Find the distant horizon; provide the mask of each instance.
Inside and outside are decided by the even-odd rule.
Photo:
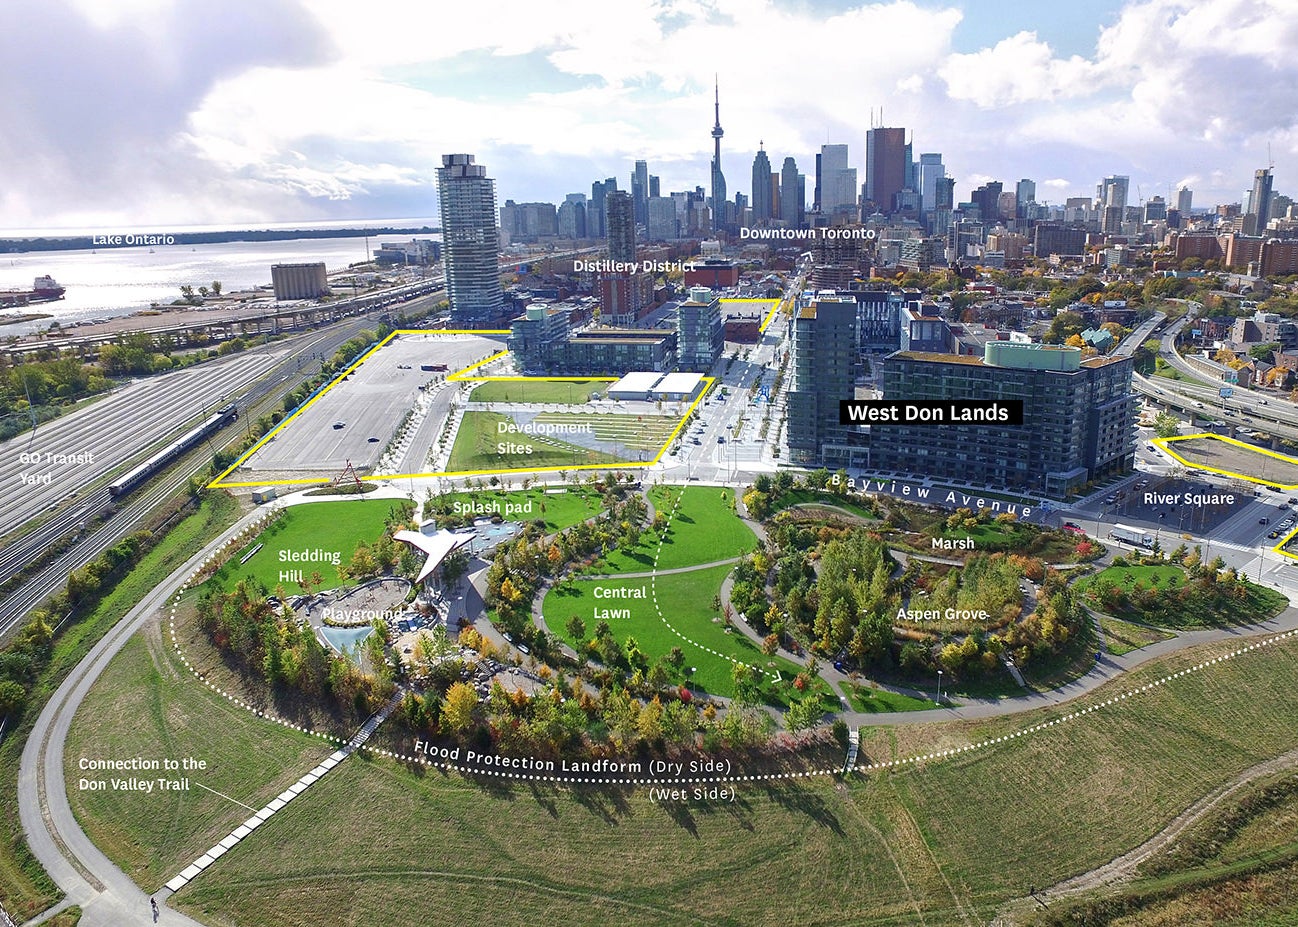
[[[47,239],[76,238],[106,234],[188,234],[248,231],[288,231],[300,229],[322,230],[393,226],[430,227],[440,229],[440,217],[417,216],[403,217],[392,217],[345,219],[322,219],[298,221],[246,222],[226,224],[170,225],[136,224],[129,228],[108,226],[31,229],[0,229],[0,238]]]

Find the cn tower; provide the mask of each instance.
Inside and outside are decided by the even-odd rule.
[[[715,102],[715,121],[711,134],[714,141],[714,156],[711,167],[711,197],[712,223],[714,232],[723,229],[726,224],[726,202],[727,198],[725,181],[721,166],[721,140],[724,134],[719,118],[719,80],[714,86]]]

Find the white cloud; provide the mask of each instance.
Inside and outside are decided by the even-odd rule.
[[[946,82],[948,95],[953,99],[970,101],[983,108],[995,108],[1036,101],[1048,101],[1091,94],[1097,83],[1105,80],[1105,75],[1095,64],[1078,56],[1062,59],[1055,58],[1049,46],[1038,39],[1035,32],[1024,31],[1003,40],[993,47],[975,53],[952,55],[937,74]]]
[[[1275,144],[1278,188],[1294,181],[1298,160],[1298,101],[1291,88],[1298,85],[1298,64],[1292,52],[1298,45],[1298,5],[1286,0],[1142,0],[1128,4],[1110,27],[1099,30],[1093,56],[1058,58],[1031,32],[1021,32],[975,54],[954,55],[940,71],[952,98],[977,103],[985,135],[997,139],[991,146],[971,138],[961,154],[986,167],[999,148],[1011,150],[1020,164],[1036,155],[1040,170],[1067,168],[1073,176],[1124,173],[1162,193],[1175,176],[1194,175],[1205,186],[1196,192],[1196,202],[1237,199],[1255,167],[1263,166],[1267,140]],[[1086,195],[1095,181],[1083,180],[1069,192]],[[1066,161],[1052,165],[1041,161],[1047,154]]]
[[[59,215],[119,214],[119,222],[222,221],[260,210],[269,220],[361,213],[371,204],[406,203],[407,214],[433,214],[434,171],[443,152],[472,151],[497,179],[501,198],[553,200],[609,175],[626,182],[634,158],[646,158],[667,191],[707,184],[714,72],[721,81],[723,160],[731,191],[746,191],[752,154],[762,140],[775,165],[791,154],[808,175],[821,143],[847,142],[854,167],[863,168],[864,134],[872,120],[911,129],[916,151],[941,151],[962,198],[982,181],[1036,177],[1053,200],[1092,193],[1100,175],[1125,172],[1150,192],[1192,177],[1198,203],[1237,197],[1273,143],[1278,191],[1298,177],[1298,4],[1290,0],[1132,0],[1095,38],[1088,55],[1058,56],[1042,38],[1049,5],[1032,5],[986,48],[953,49],[966,0],[935,8],[907,0],[867,3],[826,16],[795,0],[575,0],[562,5],[515,0],[451,4],[390,0],[371,12],[349,0],[229,0],[218,6],[167,0],[6,0],[7,30],[0,37],[0,158],[9,171],[0,204],[11,224],[60,223]]]

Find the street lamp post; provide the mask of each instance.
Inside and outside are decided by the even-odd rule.
[[[941,683],[943,672],[940,668],[937,672],[938,679],[936,704],[940,705],[942,704],[941,693]]]

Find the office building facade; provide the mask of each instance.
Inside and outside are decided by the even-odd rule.
[[[752,218],[755,225],[766,225],[773,217],[772,188],[772,171],[769,159],[759,142],[759,151],[754,159],[752,170]]]
[[[792,228],[801,228],[805,223],[805,176],[799,173],[794,157],[785,157],[780,174],[780,220],[786,226]]]
[[[868,129],[866,137],[866,173],[863,194],[864,201],[863,208],[871,212],[875,210],[886,215],[893,211],[896,194],[906,187],[907,157],[907,146],[904,127],[879,127]]]
[[[631,194],[625,191],[615,191],[606,194],[605,203],[607,222],[608,256],[610,260],[616,262],[631,263],[636,261],[635,232],[635,221]]]
[[[1249,209],[1244,230],[1246,234],[1263,235],[1269,221],[1273,179],[1271,169],[1263,168],[1255,171],[1254,180],[1249,199]]]
[[[647,224],[648,218],[649,178],[646,160],[636,160],[634,166],[634,170],[631,180],[631,194],[633,202],[635,221],[639,224],[643,225]]]
[[[946,177],[941,153],[921,153],[917,168],[918,172],[918,191],[921,197],[921,212],[926,215],[931,214],[936,205],[936,186],[939,177]]]

